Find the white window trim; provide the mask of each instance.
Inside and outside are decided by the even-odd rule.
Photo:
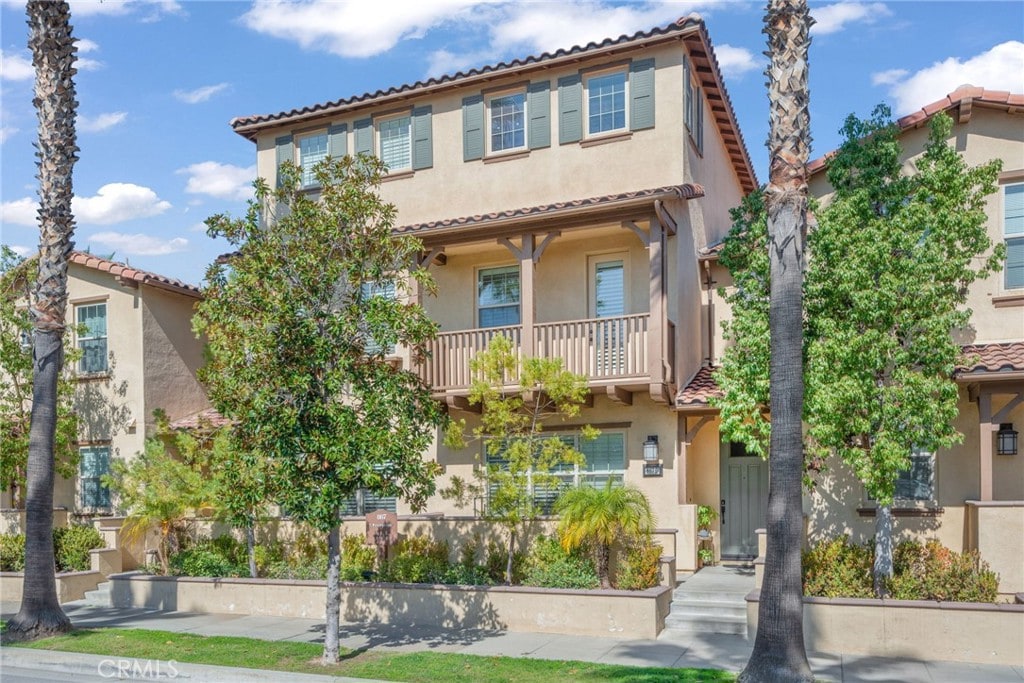
[[[588,254],[588,318],[597,318],[597,295],[596,278],[598,265],[609,262],[622,261],[623,265],[623,285],[624,315],[630,315],[629,311],[633,309],[630,305],[630,251],[617,251]]]
[[[515,325],[522,325],[522,269],[519,262],[503,262],[491,264],[481,265],[474,268],[473,294],[473,317],[474,329],[492,329],[506,327],[511,327],[504,325],[484,328],[480,326],[480,314],[481,310],[509,306],[512,304],[502,304],[490,306],[480,306],[480,297],[479,293],[480,279],[480,275],[482,271],[504,268],[508,268],[515,267],[519,269],[520,287],[520,295],[516,304],[519,310],[519,316],[520,322]]]
[[[1009,240],[1024,239],[1024,233],[1014,235],[1010,236],[1007,231],[1007,218],[1006,199],[1007,189],[1011,187],[1020,186],[1024,186],[1024,178],[1015,178],[1011,180],[1004,181],[999,184],[999,200],[1000,204],[999,223],[999,229],[1002,239],[1002,243],[1008,247]],[[1006,272],[999,272],[999,288],[1001,292],[1010,295],[1024,295],[1024,285],[1017,287],[1007,287]],[[1004,270],[1006,265],[1004,261]]]
[[[525,87],[521,86],[490,92],[484,93],[484,115],[486,132],[485,137],[485,157],[491,158],[520,153],[529,150],[529,126],[528,95]],[[514,95],[523,95],[523,145],[497,150],[492,148],[491,119],[491,102],[497,99]]]
[[[583,141],[622,135],[630,132],[630,82],[628,65],[617,65],[615,66],[586,72],[583,76],[583,118],[582,122],[583,130]],[[615,74],[622,74],[624,78],[624,123],[623,127],[591,134],[589,125],[590,111],[590,80]]]
[[[314,176],[307,184],[304,179],[305,172],[304,172],[302,156],[302,141],[315,137],[323,136],[325,140],[325,154],[323,158],[327,158],[330,154],[330,138],[328,130],[326,128],[322,129],[312,130],[294,135],[294,162],[298,166],[300,174],[300,185],[302,189],[317,188],[321,186]],[[314,167],[319,161],[313,164]],[[309,171],[312,173],[312,166]]]
[[[388,167],[387,175],[412,173],[414,164],[413,153],[412,109],[373,117],[373,146],[374,155],[383,162],[383,157],[381,129],[380,125],[404,118],[408,120],[408,165],[400,167]]]

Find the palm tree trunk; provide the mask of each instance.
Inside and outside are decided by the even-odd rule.
[[[53,519],[54,449],[57,414],[57,382],[63,366],[63,341],[68,260],[73,247],[72,172],[78,149],[75,134],[76,101],[73,79],[76,48],[71,34],[69,5],[66,1],[32,0],[27,4],[29,40],[36,75],[34,104],[39,121],[38,156],[40,244],[39,267],[31,311],[33,322],[33,392],[26,488],[26,524],[25,573],[22,600],[18,614],[6,624],[8,632],[14,638],[36,638],[70,630],[72,624],[62,610],[57,597],[52,536]]]
[[[770,258],[770,407],[772,424],[770,439],[770,477],[765,574],[760,596],[758,629],[752,654],[739,681],[813,681],[804,646],[801,563],[803,443],[802,436],[803,377],[802,288],[807,211],[806,163],[810,144],[808,103],[807,58],[811,21],[805,0],[770,0],[765,21],[769,38],[770,178],[766,192]]]
[[[611,589],[612,587],[610,580],[610,558],[611,550],[608,544],[598,542],[597,547],[596,567],[601,589]]]

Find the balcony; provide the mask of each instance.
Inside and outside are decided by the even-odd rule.
[[[651,314],[644,313],[620,316],[534,324],[528,334],[529,345],[523,345],[523,325],[477,329],[441,333],[427,346],[427,356],[420,367],[421,376],[439,396],[466,394],[472,380],[470,360],[479,351],[485,349],[492,338],[501,334],[511,339],[515,348],[523,355],[562,359],[569,371],[585,376],[592,388],[605,387],[612,399],[630,402],[629,393],[655,385],[670,384],[674,381],[670,350],[674,347],[674,325],[670,322],[663,328],[667,332],[663,347],[651,327]]]

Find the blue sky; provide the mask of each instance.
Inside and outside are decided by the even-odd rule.
[[[172,0],[72,1],[73,33],[80,41],[78,86],[80,159],[75,169],[76,245],[147,269],[199,283],[207,263],[226,247],[205,236],[203,219],[218,212],[242,215],[255,169],[255,146],[232,132],[228,122],[235,116],[276,112],[380,89],[462,69],[651,28],[697,10],[704,16],[759,179],[766,180],[767,103],[764,82],[763,2],[672,2],[618,3],[589,1],[526,3],[420,0],[379,3],[176,2]],[[811,103],[814,157],[836,147],[841,120],[850,112],[866,116],[877,102],[889,103],[897,116],[908,113],[966,83],[1024,93],[1024,1],[1006,2],[811,2],[817,22],[811,52]],[[36,244],[32,80],[23,3],[0,0],[0,241],[27,253]]]

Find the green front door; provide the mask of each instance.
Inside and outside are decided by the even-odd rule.
[[[721,447],[721,499],[720,503],[721,549],[722,559],[754,559],[757,555],[757,541],[755,530],[765,526],[768,491],[768,463],[760,457],[748,455],[742,444],[725,442]]]

